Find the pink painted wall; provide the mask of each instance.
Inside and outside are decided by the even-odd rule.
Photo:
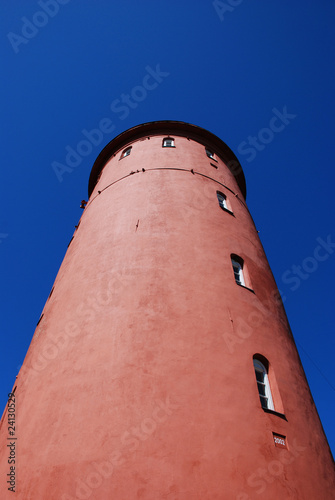
[[[50,500],[96,499],[245,500],[258,498],[287,499],[330,499],[334,493],[333,461],[308,387],[271,271],[244,199],[241,178],[237,181],[221,159],[218,143],[214,142],[217,163],[206,157],[204,145],[210,146],[208,133],[201,142],[201,130],[185,124],[176,128],[169,122],[156,123],[153,129],[137,127],[134,142],[128,130],[131,155],[119,160],[125,144],[115,139],[107,148],[110,156],[94,189],[55,281],[54,290],[46,305],[17,381],[16,397],[17,417],[17,499]],[[269,376],[276,412],[265,412],[260,405],[253,367],[254,353],[260,353],[270,361]],[[4,479],[9,469],[7,461],[7,416],[5,412],[1,426],[0,475],[2,498],[15,498],[6,489]],[[230,258],[232,252],[244,259],[252,291],[235,284]],[[216,190],[225,193],[233,215],[218,206]],[[275,447],[272,432],[286,436],[288,450]],[[169,131],[175,139],[175,148],[162,148],[162,140]]]

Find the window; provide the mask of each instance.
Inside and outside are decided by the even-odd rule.
[[[164,138],[163,141],[163,142],[162,146],[165,147],[175,147],[174,144],[174,139],[169,137],[168,138]]]
[[[220,207],[225,210],[230,211],[228,208],[227,202],[227,198],[223,193],[219,192],[217,192],[217,196],[219,204]]]
[[[243,260],[240,258],[236,256],[232,256],[231,259],[235,280],[237,284],[242,286],[246,286],[245,283],[243,269]]]
[[[268,371],[264,364],[258,359],[254,357],[253,361],[256,379],[258,390],[260,400],[262,408],[265,409],[274,410],[273,400],[272,398],[268,376]]]
[[[230,204],[228,203],[227,196],[221,192],[217,191],[217,197],[219,205],[223,210],[227,211],[231,214],[233,215],[233,213],[230,208]]]
[[[130,155],[132,147],[129,147],[124,150],[123,151],[121,155],[121,159]]]
[[[206,153],[209,158],[216,161],[214,158],[214,155],[212,151],[206,148]]]
[[[255,293],[252,288],[250,277],[248,270],[248,268],[245,264],[243,259],[239,256],[235,254],[231,254],[231,262],[233,270],[235,280],[236,284],[245,288],[251,292]]]

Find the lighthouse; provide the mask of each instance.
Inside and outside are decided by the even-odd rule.
[[[25,500],[82,500],[86,499],[145,500],[253,500],[258,498],[331,500],[335,487],[333,461],[303,370],[281,299],[246,201],[246,186],[242,167],[231,149],[217,136],[198,126],[176,121],[157,121],[136,126],[118,135],[101,152],[93,165],[89,181],[89,198],[63,260],[1,420],[0,437],[1,498]]]

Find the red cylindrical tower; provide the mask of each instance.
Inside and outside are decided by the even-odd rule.
[[[90,177],[88,202],[55,281],[16,384],[13,398],[16,405],[15,441],[8,434],[9,406],[2,417],[0,462],[2,498],[13,498],[7,482],[14,474],[17,499],[24,500],[128,499],[159,500],[245,500],[259,498],[328,500],[334,496],[334,463],[307,384],[274,279],[245,201],[245,182],[241,166],[231,150],[217,137],[203,129],[183,122],[164,121],[144,124],[125,131],[109,143],[96,160]],[[16,451],[15,469],[10,470],[8,442]]]

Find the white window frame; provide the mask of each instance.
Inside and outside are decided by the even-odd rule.
[[[215,159],[214,157],[214,153],[210,150],[207,148],[205,148],[206,154],[209,158],[214,160]]]
[[[238,285],[246,287],[245,283],[243,271],[243,267],[242,267],[241,263],[236,260],[232,258],[231,259],[234,275],[235,281]]]
[[[131,148],[131,146],[123,150],[122,155],[121,157],[124,158],[130,155],[131,153],[132,146]]]
[[[263,363],[254,357],[253,362],[255,373],[258,392],[260,399],[261,405],[263,409],[268,409],[274,411],[274,406],[270,386],[267,370]],[[256,374],[256,372],[262,373],[263,377],[263,382],[258,381]],[[264,385],[264,389],[265,395],[261,394],[259,390],[259,385]],[[266,407],[262,402],[261,396],[266,399],[267,402]]]
[[[220,207],[225,210],[229,210],[227,204],[227,196],[222,193],[218,191],[217,193],[217,197],[218,201]]]
[[[162,146],[165,147],[175,147],[174,143],[174,139],[172,138],[168,137],[163,139],[163,143]]]

